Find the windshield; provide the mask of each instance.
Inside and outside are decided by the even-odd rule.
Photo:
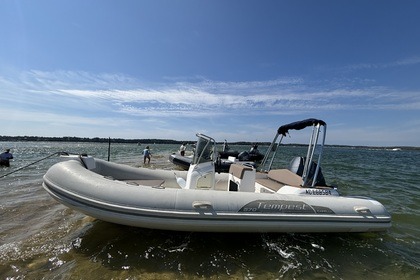
[[[197,142],[196,146],[193,160],[193,164],[196,164],[206,162],[213,161],[214,150],[215,146],[215,140],[210,137],[206,136],[202,134],[197,134],[198,139]]]

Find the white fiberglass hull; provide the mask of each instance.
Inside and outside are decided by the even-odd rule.
[[[155,229],[185,231],[220,232],[358,232],[381,231],[388,229],[391,225],[391,217],[381,203],[368,198],[333,196],[299,195],[272,193],[261,193],[177,188],[176,177],[186,177],[186,171],[175,171],[153,170],[126,166],[95,159],[95,168],[91,170],[84,167],[80,161],[72,160],[58,163],[51,167],[45,175],[43,185],[52,197],[64,205],[98,219],[118,224]],[[220,183],[228,182],[228,174],[216,174],[216,180]],[[133,185],[132,181],[137,181],[139,185]],[[164,183],[155,183],[159,180],[164,180]]]

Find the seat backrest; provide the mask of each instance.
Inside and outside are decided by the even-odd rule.
[[[229,173],[236,177],[240,179],[243,179],[245,171],[250,170],[248,171],[252,171],[252,167],[246,166],[241,164],[237,164],[233,163],[234,164],[231,164],[229,169]]]

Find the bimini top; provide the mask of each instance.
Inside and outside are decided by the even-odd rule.
[[[305,128],[309,126],[318,125],[318,124],[324,126],[327,124],[324,121],[312,118],[311,118],[295,122],[288,124],[280,126],[278,130],[278,134],[284,135],[285,137],[289,130],[300,130]]]

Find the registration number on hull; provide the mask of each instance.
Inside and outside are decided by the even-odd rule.
[[[308,195],[332,195],[332,194],[331,190],[319,189],[306,189],[305,193]]]

